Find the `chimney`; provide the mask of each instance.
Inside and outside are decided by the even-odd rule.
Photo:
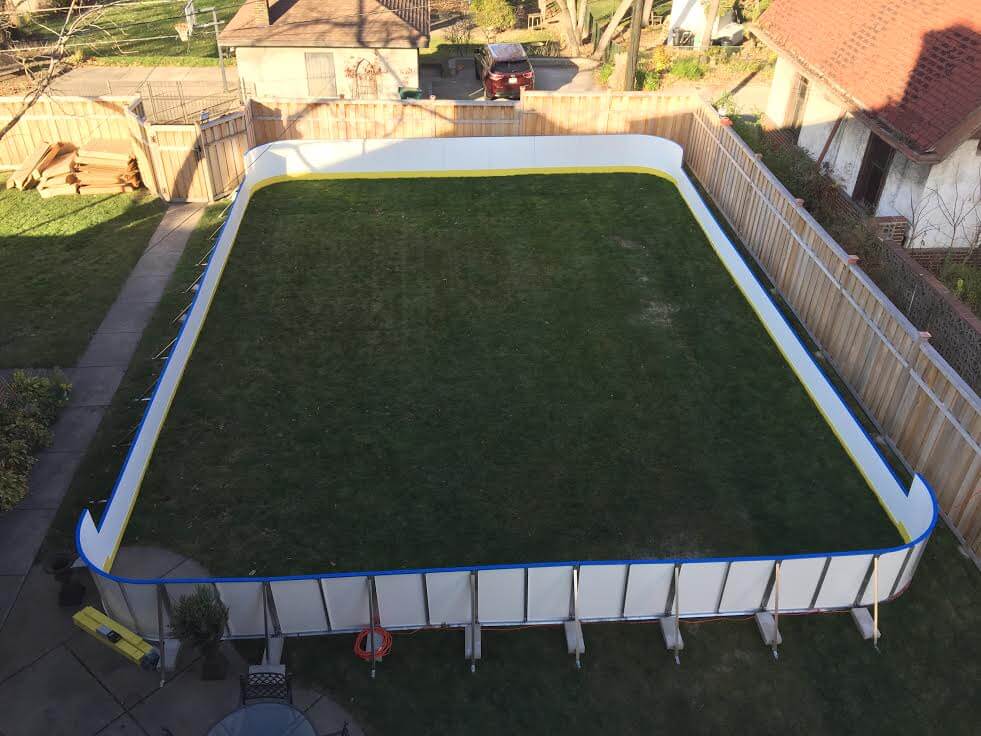
[[[254,25],[257,26],[267,27],[270,25],[269,8],[269,0],[252,0],[253,8],[253,17]]]

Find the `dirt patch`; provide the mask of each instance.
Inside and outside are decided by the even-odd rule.
[[[644,322],[659,327],[671,327],[673,323],[672,316],[680,310],[676,305],[654,301],[649,301],[645,306],[639,318]]]
[[[642,250],[646,250],[646,247],[643,243],[618,236],[612,236],[613,242],[622,248],[633,251]]]

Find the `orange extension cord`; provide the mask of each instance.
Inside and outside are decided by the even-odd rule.
[[[368,638],[372,632],[372,628],[364,628],[356,638],[354,645],[354,653],[361,659],[369,662],[372,658],[372,653],[367,645]],[[382,640],[381,644],[376,649],[373,656],[378,659],[388,655],[391,650],[393,642],[391,633],[379,626],[375,626],[373,631],[381,636]]]

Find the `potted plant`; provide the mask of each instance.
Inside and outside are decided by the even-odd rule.
[[[73,574],[76,557],[72,554],[67,552],[56,552],[49,556],[44,565],[45,572],[52,575],[61,586],[59,591],[58,598],[59,605],[65,607],[72,607],[81,605],[84,599],[86,589],[84,585],[75,579]]]
[[[181,597],[175,606],[172,614],[171,631],[183,644],[193,646],[203,655],[202,680],[222,680],[227,673],[228,662],[219,649],[220,643],[227,627],[229,611],[213,587],[200,585],[191,594]]]

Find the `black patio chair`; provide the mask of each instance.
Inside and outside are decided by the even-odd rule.
[[[291,676],[284,671],[280,670],[253,668],[248,674],[240,676],[241,698],[243,704],[276,701],[292,704]]]

